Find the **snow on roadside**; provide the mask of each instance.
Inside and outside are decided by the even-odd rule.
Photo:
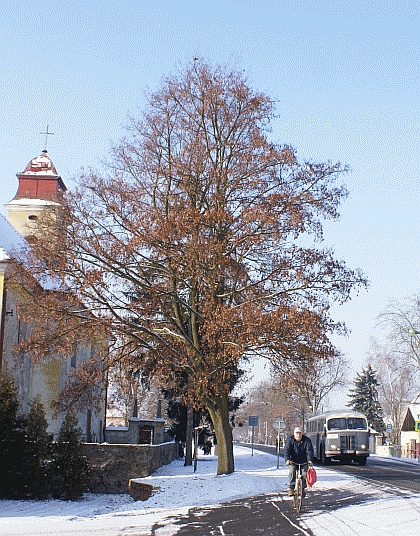
[[[46,501],[0,501],[0,535],[26,536],[63,535],[74,535],[78,534],[86,536],[99,534],[103,536],[114,535],[118,527],[124,526],[126,531],[132,525],[138,531],[145,530],[163,517],[175,513],[185,513],[190,506],[210,505],[257,494],[277,492],[285,488],[287,481],[286,467],[276,468],[276,458],[272,455],[254,451],[253,457],[249,448],[235,446],[235,472],[230,475],[216,475],[217,456],[199,456],[196,473],[191,466],[185,468],[183,459],[176,460],[170,464],[162,467],[148,477],[139,480],[153,485],[157,489],[147,501],[135,501],[128,495],[97,495],[87,494],[81,501],[71,502],[54,500]]]
[[[116,495],[96,495],[88,494],[81,500],[76,502],[56,501],[0,501],[0,535],[9,536],[106,536],[152,534],[152,526],[157,523],[164,527],[153,533],[160,536],[176,534],[180,527],[172,525],[178,516],[185,515],[190,507],[216,505],[220,503],[261,494],[281,493],[287,488],[287,470],[282,459],[278,470],[276,456],[255,450],[251,456],[251,449],[235,445],[235,472],[230,475],[216,475],[217,460],[215,456],[200,456],[195,474],[192,467],[184,467],[184,460],[180,459],[160,468],[150,476],[139,480],[154,485],[155,493],[146,501],[134,501],[128,494]],[[418,533],[418,522],[420,511],[420,494],[411,493],[369,484],[352,476],[317,467],[318,479],[313,489],[314,493],[323,495],[331,504],[331,510],[309,511],[302,515],[302,522],[317,536],[340,536],[376,534],[386,535],[398,532],[399,536],[413,536]]]

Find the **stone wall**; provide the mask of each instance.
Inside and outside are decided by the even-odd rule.
[[[171,462],[178,456],[178,444],[173,442],[156,445],[105,444],[92,444],[88,443],[84,445],[85,453],[91,463],[92,477],[90,488],[91,493],[128,493],[128,483],[130,479],[146,477],[158,468]]]

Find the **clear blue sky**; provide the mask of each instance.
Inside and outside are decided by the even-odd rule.
[[[345,180],[351,195],[343,205],[341,222],[327,225],[326,242],[353,268],[360,267],[370,280],[370,288],[344,306],[333,308],[336,319],[344,320],[352,331],[350,338],[337,340],[338,345],[360,371],[378,315],[391,298],[400,300],[420,290],[419,179],[420,162],[419,85],[420,49],[420,4],[415,0],[150,0],[57,0],[1,0],[1,54],[0,211],[5,214],[3,203],[12,200],[17,188],[16,173],[44,148],[46,125],[54,134],[48,140],[48,152],[67,185],[82,167],[94,166],[107,155],[109,149],[123,134],[128,114],[136,115],[142,106],[144,88],[155,89],[162,77],[198,54],[217,64],[233,60],[245,71],[252,86],[276,99],[279,118],[274,125],[274,136],[279,142],[292,144],[303,159],[340,161],[351,166],[352,171]]]

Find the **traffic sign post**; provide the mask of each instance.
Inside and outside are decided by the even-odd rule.
[[[280,430],[284,430],[286,428],[286,424],[283,420],[283,419],[279,417],[272,424],[273,428],[277,431],[277,468],[279,468],[280,447]]]
[[[254,427],[257,426],[258,426],[258,416],[249,416],[248,423],[248,425],[252,427],[252,444],[251,455],[253,456],[254,435]]]

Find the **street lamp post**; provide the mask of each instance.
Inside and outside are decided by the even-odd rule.
[[[413,328],[412,328],[408,330],[408,333],[411,339],[411,348],[413,352],[415,361],[416,361],[419,367],[420,367],[420,330]]]
[[[408,332],[412,340],[416,335],[420,335],[420,330],[417,330],[413,328],[410,328]],[[413,351],[416,355],[416,352],[413,345],[413,341],[412,344]],[[420,464],[420,456],[419,454],[418,461]],[[420,441],[420,431],[418,435],[419,437],[419,443]],[[418,356],[417,357],[417,361],[419,361]],[[420,344],[419,347],[420,349]]]

